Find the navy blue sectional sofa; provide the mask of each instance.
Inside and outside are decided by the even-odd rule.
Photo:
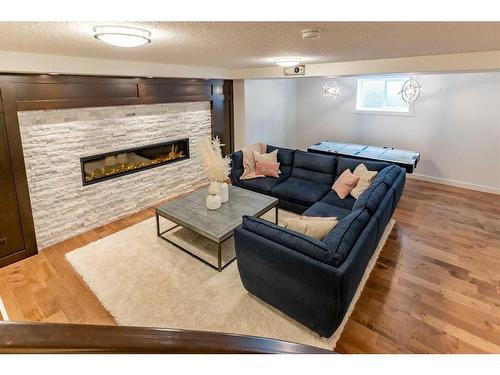
[[[238,268],[243,284],[248,291],[324,337],[330,337],[341,323],[371,258],[401,196],[405,182],[405,170],[393,164],[332,155],[324,155],[271,146],[267,146],[267,153],[277,149],[281,173],[279,178],[266,177],[249,180],[240,180],[243,170],[243,157],[241,151],[232,154],[232,167],[231,176],[232,184],[278,198],[280,208],[307,216],[337,216],[339,224],[321,241],[284,228],[262,219],[244,216],[242,223],[235,231],[234,236]],[[354,170],[362,162],[370,170],[377,170],[378,174],[371,186],[356,199],[351,196],[341,200],[331,188],[334,181],[347,168]]]

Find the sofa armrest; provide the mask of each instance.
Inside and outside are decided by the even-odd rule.
[[[243,173],[243,155],[242,151],[235,151],[237,152],[233,152],[230,156],[231,160],[231,176],[230,174],[231,181],[233,185],[238,185],[239,181],[240,178]]]
[[[394,199],[391,212],[391,216],[393,214],[402,195],[405,186],[406,178],[406,170],[402,167],[401,170],[398,176],[391,187],[390,186],[390,191],[392,191],[394,195]]]
[[[236,151],[231,154],[231,167],[237,169],[243,169],[243,155],[242,151]]]
[[[342,275],[336,268],[305,255],[298,251],[273,240],[256,233],[248,226],[242,225],[235,229],[234,236],[237,265],[243,285],[252,294],[325,337],[329,337],[340,324],[339,315],[340,288]]]

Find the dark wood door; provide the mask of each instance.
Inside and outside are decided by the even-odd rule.
[[[4,114],[0,112],[0,258],[2,258],[22,250],[25,248],[16,192],[14,183],[14,179],[5,124]]]
[[[217,98],[212,101],[212,132],[214,137],[217,136],[219,137],[223,145],[222,150],[224,155],[230,154],[233,150],[233,139],[231,117],[231,104],[229,100],[225,99],[219,99]]]

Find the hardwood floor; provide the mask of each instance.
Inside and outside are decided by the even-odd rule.
[[[387,242],[337,346],[337,351],[354,353],[371,352],[461,353],[490,352],[500,353],[500,200],[498,195],[483,193],[413,180],[409,180],[395,214],[396,225]]]
[[[139,213],[96,229],[47,248],[34,256],[6,267],[0,269],[0,295],[8,312],[11,321],[38,321],[101,324],[116,324],[113,318],[105,309],[87,286],[66,260],[64,255],[68,252],[154,216],[154,209],[149,209]]]
[[[489,194],[409,179],[402,198],[394,216],[397,222],[389,238],[337,345],[336,351],[347,353],[459,353],[500,352],[500,200],[498,195]],[[116,324],[112,318],[64,258],[65,253],[153,216],[155,211],[149,209],[125,219],[109,224],[46,249],[37,255],[0,270],[0,293],[11,320],[26,320],[99,324]]]

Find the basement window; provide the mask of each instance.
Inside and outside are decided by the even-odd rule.
[[[357,79],[356,113],[369,114],[402,115],[411,116],[413,110],[412,105],[405,102],[402,98],[400,92],[404,82],[410,78],[409,76],[374,76],[372,77],[365,77]]]

